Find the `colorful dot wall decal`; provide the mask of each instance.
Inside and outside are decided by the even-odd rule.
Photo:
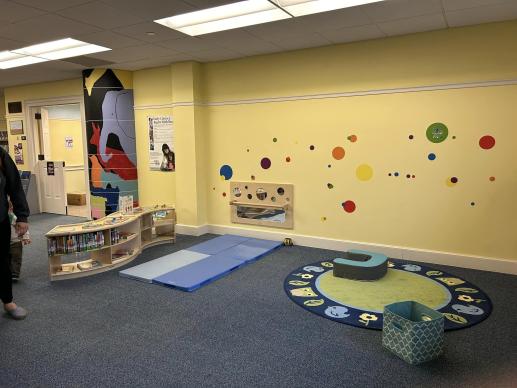
[[[394,174],[395,177],[398,177],[399,175],[398,171],[397,173],[396,171]]]
[[[331,164],[327,164],[329,165],[326,167],[331,168]]]
[[[332,155],[334,159],[339,160],[343,159],[345,155],[345,151],[342,147],[336,146],[332,151]]]
[[[411,140],[415,137],[413,135],[409,135],[409,139]]]
[[[451,177],[446,180],[446,185],[449,187],[453,187],[457,184],[458,180],[458,178],[456,177]]]
[[[286,162],[289,162],[287,163],[291,162],[291,158],[289,156],[287,157],[286,158]]]
[[[269,158],[265,157],[263,159],[262,157],[260,164],[263,169],[269,169],[271,166],[271,160]]]
[[[343,201],[342,206],[345,212],[350,213],[354,212],[356,209],[356,205],[353,201],[349,200],[348,200],[344,202]]]
[[[428,159],[432,161],[436,159],[436,155],[433,153],[429,153],[428,155]]]
[[[255,176],[253,175],[251,175],[251,180],[255,180]]]
[[[493,148],[495,145],[495,138],[489,135],[484,135],[486,136],[481,137],[479,141],[479,146],[483,149],[487,150]]]
[[[495,178],[496,177],[493,176],[489,177],[489,181],[493,182],[494,180],[495,182]]]
[[[327,185],[328,189],[333,189],[334,188],[333,184],[329,183]]]
[[[448,135],[448,129],[446,125],[442,123],[433,123],[428,127],[426,132],[426,136],[428,140],[434,143],[440,143],[444,141],[447,137]]]
[[[475,202],[471,202],[470,204],[471,206],[475,206]]]
[[[457,183],[458,182],[458,178],[456,177],[452,177],[451,180],[452,183]]]
[[[226,193],[224,191],[222,194],[223,197],[226,197]]]
[[[323,222],[327,220],[327,218],[323,216],[322,218],[321,216],[321,221]]]
[[[366,181],[370,180],[373,176],[373,171],[372,167],[367,164],[362,164],[357,167],[356,171],[356,175],[358,179],[362,181]]]
[[[277,137],[273,138],[273,142],[277,142],[277,138],[275,138]]]
[[[357,141],[357,139],[358,139],[356,135],[351,135],[347,137],[348,140],[353,143]]]
[[[233,171],[231,167],[232,166],[226,165],[222,165],[219,172],[220,174],[220,176],[224,177],[224,180],[229,180],[231,179],[233,175]]]
[[[309,148],[311,151],[315,149],[315,146],[313,145],[312,144]]]

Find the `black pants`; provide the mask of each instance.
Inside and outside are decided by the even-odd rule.
[[[5,304],[12,302],[13,297],[12,294],[12,278],[10,264],[10,250],[11,228],[8,217],[4,217],[6,218],[0,222],[0,300]]]

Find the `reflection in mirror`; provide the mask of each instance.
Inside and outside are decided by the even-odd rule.
[[[253,207],[241,206],[237,206],[237,217],[241,218],[252,219],[277,223],[284,223],[286,220],[286,215],[285,210],[281,209],[266,209]]]
[[[267,192],[262,188],[258,188],[256,192],[256,195],[259,200],[263,200],[266,199],[267,195]]]
[[[271,201],[274,202],[276,202],[276,197],[272,196],[274,197],[271,197]]]
[[[285,192],[283,188],[281,187],[280,186],[277,190],[278,195],[282,196],[283,194],[284,196],[284,192]]]
[[[253,197],[252,194],[248,194],[247,197],[250,201]]]
[[[236,197],[240,197],[241,195],[241,191],[239,187],[234,187],[233,192],[234,196]]]

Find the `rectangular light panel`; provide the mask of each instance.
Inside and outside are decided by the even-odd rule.
[[[284,19],[290,18],[291,16],[273,4],[266,0],[247,0],[230,4],[188,13],[167,18],[155,20],[155,22],[184,33],[193,36],[237,28]]]
[[[36,63],[73,57],[111,50],[108,48],[96,45],[69,38],[43,43],[22,48],[9,51],[0,52],[0,69],[7,69]]]

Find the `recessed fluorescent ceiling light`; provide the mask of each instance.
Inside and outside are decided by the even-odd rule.
[[[155,22],[192,36],[200,35],[219,31],[232,29],[284,19],[290,18],[291,16],[267,0],[247,0],[230,4],[188,13],[166,18],[155,20]]]
[[[0,52],[0,69],[6,69],[30,64],[79,56],[110,50],[109,48],[96,45],[69,38],[44,43],[8,51]]]
[[[357,6],[367,4],[383,1],[385,0],[272,0],[280,7],[295,17],[324,12]]]

